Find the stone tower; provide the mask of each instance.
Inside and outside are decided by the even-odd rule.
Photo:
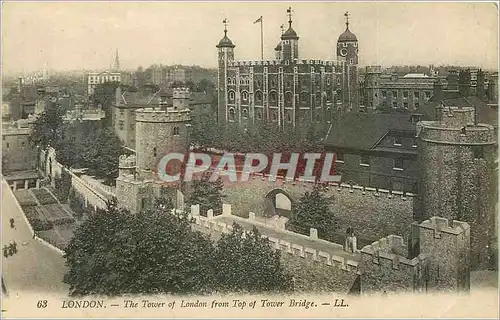
[[[218,122],[227,122],[227,118],[228,114],[227,109],[227,99],[228,101],[227,85],[228,63],[234,60],[234,50],[235,46],[232,42],[227,36],[227,19],[223,19],[224,27],[224,36],[216,46],[218,50],[218,81],[217,85],[218,101],[218,105],[217,118]]]
[[[357,37],[349,30],[349,13],[345,12],[346,22],[346,29],[338,38],[336,51],[337,59],[343,74],[343,83],[341,84],[341,88],[340,98],[342,101],[344,111],[348,111],[359,108],[359,91],[358,56],[359,50]]]
[[[119,176],[116,181],[118,200],[120,206],[133,212],[137,212],[149,205],[155,196],[159,196],[161,187],[164,183],[158,175],[158,164],[163,157],[170,153],[180,153],[187,156],[189,149],[189,135],[188,128],[190,120],[189,99],[189,91],[185,88],[178,88],[173,91],[173,106],[169,107],[160,100],[159,107],[140,109],[136,111],[136,155],[127,157],[121,156],[119,166]],[[173,175],[175,172],[167,172]]]
[[[477,124],[475,110],[471,107],[447,106],[442,103],[436,111],[439,121],[422,121],[417,126],[418,143],[421,171],[421,180],[420,184],[422,207],[420,219],[437,216],[452,220],[465,221],[471,225],[471,246],[472,250],[471,263],[473,268],[486,268],[491,262],[491,251],[492,245],[496,240],[494,220],[495,212],[494,206],[497,198],[496,178],[494,172],[496,156],[496,135],[492,126],[484,124]]]
[[[298,59],[299,57],[298,41],[299,39],[298,35],[292,27],[292,9],[288,7],[287,12],[289,18],[288,22],[289,26],[287,30],[283,33],[281,37],[282,53],[282,58],[285,62],[290,64],[294,62],[294,60]]]
[[[157,167],[160,159],[168,153],[178,153],[187,154],[189,150],[188,125],[190,121],[190,111],[188,107],[189,95],[189,91],[184,88],[174,90],[173,97],[173,107],[169,107],[162,105],[158,108],[145,108],[136,111],[136,157],[138,172],[142,178],[156,180],[157,178]]]
[[[468,223],[462,222],[455,220],[451,222],[446,219],[439,217],[433,217],[422,222],[419,226],[419,231],[420,253],[430,258],[430,262],[427,266],[425,284],[426,288],[434,290],[470,291],[470,227]]]
[[[365,70],[365,101],[363,101],[364,107],[375,109],[383,102],[382,97],[378,95],[378,87],[377,82],[379,82],[380,77],[382,73],[382,69],[381,66],[367,66]]]

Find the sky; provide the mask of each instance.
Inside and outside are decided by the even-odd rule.
[[[389,3],[359,2],[4,2],[2,8],[2,72],[28,72],[42,69],[45,64],[52,70],[100,69],[109,67],[113,61],[115,51],[119,50],[121,68],[135,69],[139,66],[147,67],[154,63],[169,65],[175,64],[217,67],[217,52],[215,46],[223,35],[223,19],[228,18],[228,35],[235,45],[235,59],[240,60],[260,60],[260,24],[254,24],[255,20],[263,16],[264,59],[274,59],[274,48],[279,40],[281,24],[287,24],[287,8],[291,5],[293,12],[293,27],[299,35],[299,54],[301,58],[334,60],[336,41],[345,28],[345,11],[350,12],[350,30],[358,36],[360,65],[459,65],[498,69],[498,9],[495,3],[433,2],[393,2]]]

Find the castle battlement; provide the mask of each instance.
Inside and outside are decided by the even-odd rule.
[[[190,120],[190,109],[181,109],[183,110],[172,108],[163,109],[157,108],[144,108],[136,111],[136,121],[139,122],[167,123],[176,122],[185,122]]]
[[[365,72],[368,73],[382,73],[382,67],[380,66],[366,66],[365,68]]]
[[[330,188],[336,188],[338,192],[347,192],[353,193],[355,192],[360,193],[363,195],[371,195],[376,197],[399,198],[397,199],[407,200],[407,198],[412,198],[416,196],[415,194],[409,192],[405,192],[396,190],[392,190],[370,187],[349,184],[336,182],[328,182],[323,184],[327,190]],[[267,174],[259,173],[255,173],[250,176],[254,179],[262,179],[263,181],[267,180],[271,178],[280,183],[287,184],[295,185],[299,183],[313,184],[316,182],[300,178],[294,179],[289,179],[285,177],[279,176],[274,176]]]
[[[279,66],[283,63],[279,60],[240,60],[238,61],[234,61],[228,62],[228,66],[232,67],[249,66]],[[301,59],[299,60],[295,60],[295,64],[302,65],[306,64],[307,65],[333,66],[340,65],[339,61],[330,61],[306,59]]]
[[[263,227],[261,236],[269,241],[272,247],[280,251],[284,254],[323,264],[340,269],[347,272],[358,273],[358,264],[359,254],[344,254],[342,245],[330,242],[317,238],[317,233],[315,229],[311,229],[311,236],[299,234],[286,230],[282,230],[283,236],[286,236],[286,240],[266,234]],[[233,231],[232,223],[227,223],[220,220],[220,217],[226,217],[231,216],[231,212],[230,205],[225,204],[222,216],[213,217],[213,210],[208,210],[207,217],[199,215],[199,206],[191,206],[191,214],[188,216],[194,220],[194,224],[201,228],[204,233],[210,234],[214,233],[221,234],[226,234]],[[241,220],[254,226],[264,226],[251,218],[247,219],[233,216],[236,223]],[[250,233],[250,230],[244,230],[243,238]],[[297,237],[297,241],[287,241],[292,237]],[[314,247],[313,241],[317,242],[322,246]],[[269,231],[275,234],[271,228]],[[307,240],[302,243],[299,240]],[[175,213],[175,209],[171,212]]]
[[[470,226],[468,223],[455,220],[450,223],[447,219],[439,217],[431,217],[430,219],[426,220],[419,224],[419,227],[422,228],[429,229],[434,231],[435,236],[439,235],[442,233],[454,235],[458,235],[470,230]]]
[[[127,156],[125,155],[121,155],[119,158],[119,168],[127,169],[131,169],[136,167],[136,156],[134,155]]]
[[[370,261],[374,264],[380,265],[389,263],[389,261],[392,263],[393,269],[398,269],[401,266],[417,267],[425,257],[421,256],[410,259],[406,258],[407,248],[402,237],[391,235],[374,242],[370,245],[366,246],[361,249],[362,259]],[[406,250],[402,256],[403,250]]]
[[[179,87],[181,88],[174,88],[173,91],[173,99],[189,99],[190,97],[190,92],[189,88]]]

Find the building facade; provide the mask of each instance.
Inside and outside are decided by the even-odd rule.
[[[87,78],[87,92],[88,96],[93,94],[95,89],[99,84],[108,83],[112,82],[121,83],[121,74],[120,72],[116,72],[106,71],[107,72],[95,73],[88,73]]]
[[[337,61],[325,61],[304,59],[300,57],[299,38],[292,26],[291,13],[289,13],[288,29],[283,33],[276,51],[276,59],[259,61],[235,61],[234,43],[227,37],[227,27],[224,31],[224,36],[217,45],[218,53],[218,109],[217,116],[219,122],[232,122],[245,125],[265,122],[274,123],[281,127],[294,127],[306,122],[330,122],[334,112],[340,110],[345,112],[359,109],[358,58],[358,42],[356,37],[349,29],[349,21],[346,22],[346,30],[338,38],[336,50]]]
[[[376,109],[381,108],[394,109],[417,110],[431,99],[433,92],[433,84],[439,78],[434,75],[411,73],[402,76],[395,74],[386,74],[382,72],[382,67],[378,66],[369,66],[365,68],[364,81],[362,85],[362,91],[363,95],[362,100],[365,107],[369,109]]]

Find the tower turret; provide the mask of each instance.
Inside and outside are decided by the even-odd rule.
[[[346,18],[346,29],[339,37],[337,43],[337,60],[341,60],[346,61],[347,64],[354,65],[358,65],[358,41],[356,36],[350,31],[349,26],[349,14],[347,11],[344,15]]]
[[[493,127],[486,124],[478,124],[474,108],[469,106],[446,104],[445,100],[437,109],[437,121],[422,121],[417,125],[418,144],[421,179],[419,188],[421,197],[423,219],[434,216],[438,216],[451,220],[459,220],[469,223],[471,227],[471,242],[472,254],[471,263],[473,268],[484,268],[489,266],[491,262],[491,249],[495,239],[495,225],[494,220],[497,189],[494,173],[496,156],[496,135]]]
[[[282,58],[283,60],[291,62],[299,58],[298,47],[298,42],[299,38],[296,32],[292,27],[292,10],[290,6],[287,10],[287,13],[289,18],[288,22],[289,26],[287,30],[282,34],[281,38],[282,42],[281,41],[282,47]]]
[[[223,22],[224,26],[224,36],[216,46],[218,50],[218,82],[217,87],[218,99],[218,103],[217,118],[218,122],[227,122],[227,85],[228,63],[234,60],[234,50],[235,46],[232,41],[228,38],[227,33],[227,28],[228,20],[224,18]]]

